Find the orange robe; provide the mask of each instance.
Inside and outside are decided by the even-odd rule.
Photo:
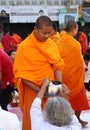
[[[84,55],[87,51],[87,42],[86,44],[87,40],[87,37],[85,33],[81,32],[80,33],[78,40],[80,42],[82,50],[82,52]]]
[[[66,33],[66,31],[61,31],[59,35],[60,35],[61,39]]]
[[[86,95],[86,93],[84,85],[84,62],[82,57],[81,48],[81,47],[78,41],[74,39],[71,35],[67,34],[66,33],[62,39],[58,41],[56,42],[58,43],[56,43],[59,49],[59,50],[61,57],[62,58],[63,58],[65,63],[65,67],[62,74],[62,80],[67,86],[70,90],[70,92],[69,99],[73,109],[78,111],[81,110],[88,109],[89,107]]]
[[[59,41],[60,37],[60,35],[57,31],[54,35],[50,36],[50,39],[54,41],[55,42],[57,42],[58,39]]]
[[[4,51],[4,48],[1,42],[0,43],[0,49],[3,49]]]
[[[55,43],[50,39],[46,40],[45,42],[41,42],[36,39],[33,33],[25,39],[19,46],[16,55],[14,65],[14,76],[15,76],[14,80],[18,89],[20,101],[20,104],[23,111],[23,130],[30,130],[30,116],[29,111],[30,113],[30,107],[36,95],[36,93],[29,87],[22,84],[21,79],[25,79],[34,82],[37,86],[41,86],[41,83],[44,78],[47,77],[51,80],[54,80],[54,70],[58,69],[63,70],[64,66],[64,62],[60,57],[58,49]]]
[[[13,42],[13,44],[16,50],[17,50],[18,43],[19,45],[22,41],[22,39],[19,35],[15,34],[12,36]]]

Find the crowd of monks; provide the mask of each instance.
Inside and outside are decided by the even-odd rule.
[[[17,34],[13,35],[12,38],[17,40],[13,43],[15,47],[16,45],[16,41],[20,41],[19,42],[18,50],[16,46],[16,54],[15,58],[13,71],[14,73],[14,82],[18,90],[20,102],[20,106],[23,112],[23,117],[22,130],[31,130],[30,115],[30,108],[33,100],[40,89],[41,85],[43,79],[47,77],[51,80],[58,80],[65,84],[68,88],[70,92],[68,99],[71,104],[72,108],[73,108],[78,119],[82,125],[83,126],[87,125],[88,122],[84,121],[80,118],[81,111],[89,109],[89,106],[84,85],[84,77],[85,73],[84,68],[84,63],[83,59],[82,54],[85,54],[87,50],[86,37],[84,34],[77,39],[75,39],[75,35],[76,36],[78,32],[78,28],[79,28],[77,23],[73,21],[69,21],[66,26],[66,29],[61,31],[60,33],[58,32],[56,27],[54,23],[53,24],[49,17],[45,16],[40,16],[37,20],[34,28],[32,33],[26,38],[21,42],[17,36]],[[42,106],[46,103],[46,98],[44,98]],[[84,41],[83,39],[84,36]]]

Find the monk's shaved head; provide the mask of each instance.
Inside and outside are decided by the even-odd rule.
[[[69,32],[74,29],[77,28],[78,24],[74,21],[69,21],[66,26],[66,31]]]
[[[50,18],[47,16],[40,16],[37,20],[35,26],[39,29],[40,29],[44,26],[52,26],[52,22]]]

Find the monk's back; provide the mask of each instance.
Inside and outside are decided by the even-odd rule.
[[[57,42],[57,43],[60,53],[61,57],[63,58],[65,63],[65,67],[64,71],[73,70],[75,67],[76,69],[74,70],[80,69],[78,68],[83,67],[83,59],[81,53],[81,48],[79,42],[75,40],[72,36],[68,35],[64,35],[66,36],[62,38],[63,39]]]

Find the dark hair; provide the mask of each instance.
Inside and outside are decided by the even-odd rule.
[[[56,32],[57,30],[57,25],[53,20],[52,25],[53,28]]]
[[[35,26],[39,29],[41,29],[43,25],[48,26],[52,26],[52,22],[50,18],[47,16],[40,16],[36,21]]]
[[[1,10],[1,14],[3,14],[7,12],[5,10]]]
[[[87,51],[87,53],[90,53],[90,48],[88,48]]]
[[[90,53],[85,53],[87,54],[84,54],[83,58],[85,59],[83,60],[90,60]]]
[[[10,57],[12,53],[13,52],[17,52],[15,50],[11,50],[7,53]]]
[[[66,26],[66,29],[64,29],[68,32],[72,31],[71,30],[76,28],[77,27],[77,23],[74,21],[69,21]]]
[[[44,11],[43,10],[39,10],[39,13],[44,13]]]
[[[5,28],[4,33],[7,33],[11,31],[7,28]]]

